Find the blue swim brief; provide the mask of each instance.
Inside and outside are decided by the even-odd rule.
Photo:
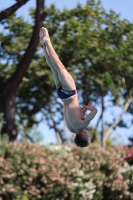
[[[65,99],[70,97],[76,94],[76,90],[70,90],[72,91],[64,90],[61,85],[57,90],[58,97],[61,99]]]

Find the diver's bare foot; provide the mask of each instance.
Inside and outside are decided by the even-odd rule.
[[[43,44],[47,44],[48,40],[49,42],[50,40],[48,32],[46,28],[42,27],[40,30],[39,37],[40,35],[40,43]]]

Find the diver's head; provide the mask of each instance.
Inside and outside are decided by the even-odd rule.
[[[89,134],[88,130],[83,129],[80,134],[76,134],[75,140],[74,140],[76,145],[80,147],[85,147],[89,146]]]

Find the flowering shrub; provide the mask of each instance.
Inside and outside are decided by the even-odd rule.
[[[129,200],[133,200],[133,192],[131,189],[133,185],[132,178],[133,170],[128,164],[124,162],[124,154],[122,150],[118,151],[111,150],[110,152],[103,149],[97,145],[91,145],[87,148],[82,148],[62,146],[55,146],[45,147],[37,144],[19,143],[9,144],[5,147],[4,154],[0,155],[0,200],[30,200],[28,199],[37,200],[84,200],[119,200],[117,199]],[[0,148],[2,148],[2,144],[0,143]]]
[[[123,147],[124,150],[126,154],[125,158],[127,162],[131,165],[133,165],[133,145],[132,147],[128,148],[130,147]]]

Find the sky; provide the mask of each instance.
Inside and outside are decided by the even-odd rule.
[[[133,4],[133,0],[101,0],[102,4],[106,11],[109,12],[110,9],[114,10],[116,13],[120,14],[121,19],[126,19],[130,21],[131,22],[133,22],[133,10],[132,12]],[[79,2],[83,5],[85,5],[86,1],[87,0],[78,0],[80,1],[74,0],[46,0],[45,3],[46,6],[48,6],[53,3],[55,4],[57,8],[61,9],[66,8],[70,9],[76,7],[77,3],[78,2]],[[48,145],[46,144],[52,143],[56,143],[56,140],[54,131],[50,130],[49,129],[45,123],[44,122],[39,125],[38,130],[40,130],[43,134],[44,135],[43,144]],[[28,18],[28,11],[30,7],[35,7],[35,0],[29,0],[29,2],[28,2],[17,11],[17,14],[26,18],[27,20]],[[2,9],[7,8],[16,3],[16,1],[14,0],[3,1],[1,0],[0,5],[0,9]],[[125,144],[127,143],[127,139],[123,136],[122,143]],[[98,115],[95,119],[96,122],[98,118]],[[117,130],[114,131],[117,132]],[[119,135],[118,136],[119,138]]]
[[[133,0],[101,0],[103,6],[108,12],[111,9],[113,9],[115,12],[120,13],[121,17],[129,20],[132,22],[133,22],[132,8],[133,8]],[[78,2],[79,2],[83,5],[85,5],[86,1],[87,0],[45,0],[45,5],[48,6],[52,3],[55,3],[56,7],[60,9],[63,9],[64,7],[71,8],[75,7],[77,3]],[[19,9],[19,14],[27,17],[28,15],[28,11],[29,7],[35,7],[35,4],[36,0],[29,0],[26,4]],[[0,5],[0,9],[9,7],[10,6],[12,5],[17,1],[13,0],[3,1],[1,0]]]

